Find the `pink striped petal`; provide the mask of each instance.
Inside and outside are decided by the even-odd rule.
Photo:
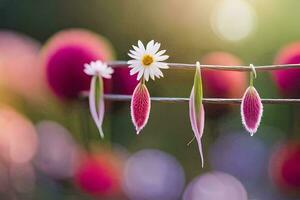
[[[93,77],[91,81],[89,97],[89,104],[90,112],[95,123],[99,131],[101,138],[105,137],[102,129],[102,125],[104,114],[104,108],[103,91],[100,95],[99,101],[98,103],[98,107],[97,109],[96,96],[96,82],[98,77],[94,76]],[[100,76],[99,78],[101,78]]]
[[[201,158],[202,168],[204,165],[204,159],[203,155],[201,139],[203,134],[204,128],[205,117],[205,113],[204,108],[202,102],[201,104],[201,108],[200,108],[198,113],[196,113],[194,97],[194,88],[193,86],[191,93],[189,103],[189,111],[191,126],[198,144],[199,151]]]
[[[241,108],[241,112],[242,122],[245,128],[251,135],[252,136],[255,134],[260,123],[263,111],[263,106],[261,102],[261,98],[256,90],[253,86],[249,86],[251,87],[248,87],[242,99]]]
[[[131,102],[131,113],[132,121],[136,129],[138,135],[142,129],[143,129],[147,122],[149,117],[150,109],[151,105],[150,96],[147,88],[145,84],[141,83],[139,83],[134,90]]]

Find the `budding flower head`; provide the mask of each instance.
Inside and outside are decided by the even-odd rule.
[[[157,78],[164,77],[160,69],[169,69],[167,63],[163,62],[169,58],[169,56],[164,54],[166,50],[159,50],[161,44],[152,40],[145,45],[140,41],[138,41],[138,45],[136,46],[133,45],[133,50],[128,50],[131,52],[127,54],[133,59],[128,61],[129,66],[130,70],[130,75],[137,74],[137,80],[141,82],[136,86],[136,87],[133,93],[131,101],[131,115],[133,123],[136,129],[137,135],[143,129],[147,122],[149,117],[151,104],[150,97],[148,90],[145,84],[145,82],[149,80],[149,77],[154,80],[156,76]]]
[[[245,128],[250,134],[252,136],[256,133],[257,129],[260,124],[261,119],[263,111],[263,107],[260,96],[259,95],[256,89],[254,88],[253,83],[253,75],[252,76],[251,74],[250,85],[247,89],[242,99],[241,108],[241,112],[242,122]],[[256,78],[255,68],[253,66],[254,71],[253,73]]]
[[[189,110],[190,120],[193,132],[198,144],[200,154],[201,158],[202,166],[203,168],[204,163],[202,147],[201,139],[203,134],[205,117],[204,106],[203,108],[202,100],[203,96],[202,85],[201,75],[200,64],[198,61],[196,65],[196,70],[194,80],[194,84],[191,93],[189,103]]]
[[[141,83],[139,83],[136,87],[133,93],[131,104],[131,113],[132,121],[136,129],[137,135],[143,129],[147,122],[149,117],[151,104],[150,97],[148,90],[145,84]]]

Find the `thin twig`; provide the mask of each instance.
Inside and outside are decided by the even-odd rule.
[[[252,71],[252,68],[249,66],[234,66],[214,65],[201,65],[201,68],[204,69],[220,70],[231,71]],[[269,65],[259,66],[255,66],[256,71],[266,71],[283,69],[300,68],[300,64],[286,64],[284,65]],[[195,64],[175,63],[168,63],[169,67],[173,69],[193,69],[197,66]],[[127,61],[110,61],[112,62],[108,62],[108,65],[114,68],[121,67],[128,67]]]
[[[216,104],[240,104],[242,99],[238,98],[226,99],[222,98],[203,98],[203,103]],[[168,103],[185,103],[189,101],[189,98],[185,98],[179,97],[178,98],[172,97],[151,97],[151,101],[157,102]],[[300,103],[300,99],[262,99],[262,103],[267,104],[298,104]],[[130,101],[132,96],[130,95],[109,94],[105,94],[104,97],[106,100],[115,101]],[[86,93],[82,95],[86,97],[88,97]]]

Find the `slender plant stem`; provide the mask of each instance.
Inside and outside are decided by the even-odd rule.
[[[250,66],[233,66],[215,65],[201,65],[201,69],[223,70],[228,71],[253,71],[253,68]],[[255,70],[258,71],[267,71],[274,70],[285,69],[300,68],[300,64],[287,64],[283,65],[271,65],[255,66]],[[195,69],[196,65],[197,64],[177,63],[167,63],[170,68],[173,69]],[[128,67],[127,61],[112,61],[107,64],[111,67],[116,68],[120,67],[124,68]]]
[[[240,104],[242,99],[238,98],[226,99],[224,98],[203,98],[203,103],[218,104]],[[157,102],[168,103],[187,103],[189,100],[189,98],[177,97],[179,98],[171,97],[151,97],[151,101]],[[262,99],[262,103],[267,104],[300,104],[300,99]],[[132,97],[131,95],[108,94],[105,94],[104,97],[106,100],[115,101],[130,101]]]

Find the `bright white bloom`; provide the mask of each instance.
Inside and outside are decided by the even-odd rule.
[[[158,51],[160,47],[161,44],[152,40],[147,43],[146,48],[140,40],[138,42],[138,46],[132,46],[134,50],[130,50],[130,51],[131,52],[127,54],[134,60],[129,60],[128,63],[129,64],[129,68],[132,68],[130,72],[130,76],[131,75],[138,73],[137,80],[140,80],[143,76],[146,81],[148,81],[150,76],[154,81],[155,77],[159,78],[164,76],[163,75],[160,69],[167,69],[169,68],[167,64],[167,63],[161,61],[165,61],[170,57],[167,55],[163,55],[166,51],[167,50],[162,50]]]
[[[85,67],[84,71],[87,75],[94,76],[99,76],[99,75],[104,78],[109,79],[111,78],[111,74],[115,71],[112,68],[107,66],[107,64],[102,62],[98,60],[99,61],[93,61],[89,63],[91,64],[85,64],[84,67]]]

